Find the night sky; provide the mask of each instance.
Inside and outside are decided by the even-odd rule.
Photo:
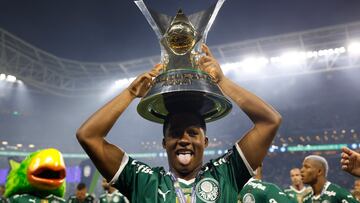
[[[132,0],[17,0],[0,0],[0,27],[19,37],[29,43],[41,49],[60,57],[82,61],[97,62],[109,62],[122,61],[156,55],[160,52],[158,42],[154,33],[144,17]],[[360,21],[360,1],[355,0],[253,0],[227,0],[220,11],[208,36],[208,42],[209,46],[293,32],[356,21]],[[146,4],[156,10],[169,15],[175,15],[178,8],[183,8],[184,12],[188,14],[207,8],[215,0],[144,0]]]

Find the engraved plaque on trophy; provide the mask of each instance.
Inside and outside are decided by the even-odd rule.
[[[203,116],[206,122],[214,121],[223,117],[230,112],[232,105],[230,101],[223,95],[220,89],[208,74],[200,70],[197,65],[198,60],[201,56],[201,46],[205,41],[209,30],[220,8],[225,0],[219,0],[207,10],[202,11],[186,16],[182,10],[179,10],[175,16],[170,16],[156,12],[146,7],[143,0],[136,0],[135,2],[144,15],[155,32],[159,40],[161,48],[161,61],[164,66],[162,72],[154,80],[154,84],[148,92],[142,99],[137,108],[138,113],[144,118],[154,122],[163,123],[168,114],[174,112],[196,112]]]

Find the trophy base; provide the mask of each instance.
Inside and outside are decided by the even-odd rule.
[[[169,113],[188,112],[196,112],[203,116],[205,122],[209,122],[214,121],[223,117],[229,113],[232,107],[231,103],[222,93],[218,86],[213,82],[208,74],[199,70],[193,69],[176,69],[172,70],[169,70],[161,74],[155,78],[153,87],[149,91],[147,95],[141,100],[137,108],[138,113],[143,117],[148,120],[159,123],[163,123],[166,117]]]

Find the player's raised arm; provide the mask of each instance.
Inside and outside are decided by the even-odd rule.
[[[268,150],[281,122],[281,117],[279,113],[268,104],[253,94],[236,84],[225,76],[222,71],[219,64],[213,56],[208,47],[204,45],[203,50],[206,55],[200,59],[199,64],[201,69],[209,74],[219,86],[223,92],[225,94],[238,105],[239,108],[247,114],[254,124],[253,128],[245,134],[238,143],[250,166],[255,169],[261,164]]]
[[[105,137],[116,121],[135,98],[144,96],[151,86],[153,78],[158,75],[163,65],[156,65],[152,70],[139,76],[132,82],[128,88],[123,91],[117,96],[93,114],[77,131],[76,136],[79,142],[102,175],[109,181],[114,175],[118,169],[122,160],[124,153],[120,148],[106,141]],[[126,139],[126,132],[118,137],[121,138]]]

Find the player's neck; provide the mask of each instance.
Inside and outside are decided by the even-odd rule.
[[[196,178],[197,175],[201,169],[202,166],[200,165],[197,167],[192,171],[183,173],[184,172],[177,171],[174,169],[170,169],[171,172],[178,178],[180,178],[188,181],[193,179]]]
[[[319,178],[315,183],[311,185],[312,188],[315,196],[320,195],[323,190],[324,187],[326,182],[328,181],[324,178]]]
[[[112,187],[111,186],[108,190],[108,193],[111,194],[116,191],[116,189]]]

